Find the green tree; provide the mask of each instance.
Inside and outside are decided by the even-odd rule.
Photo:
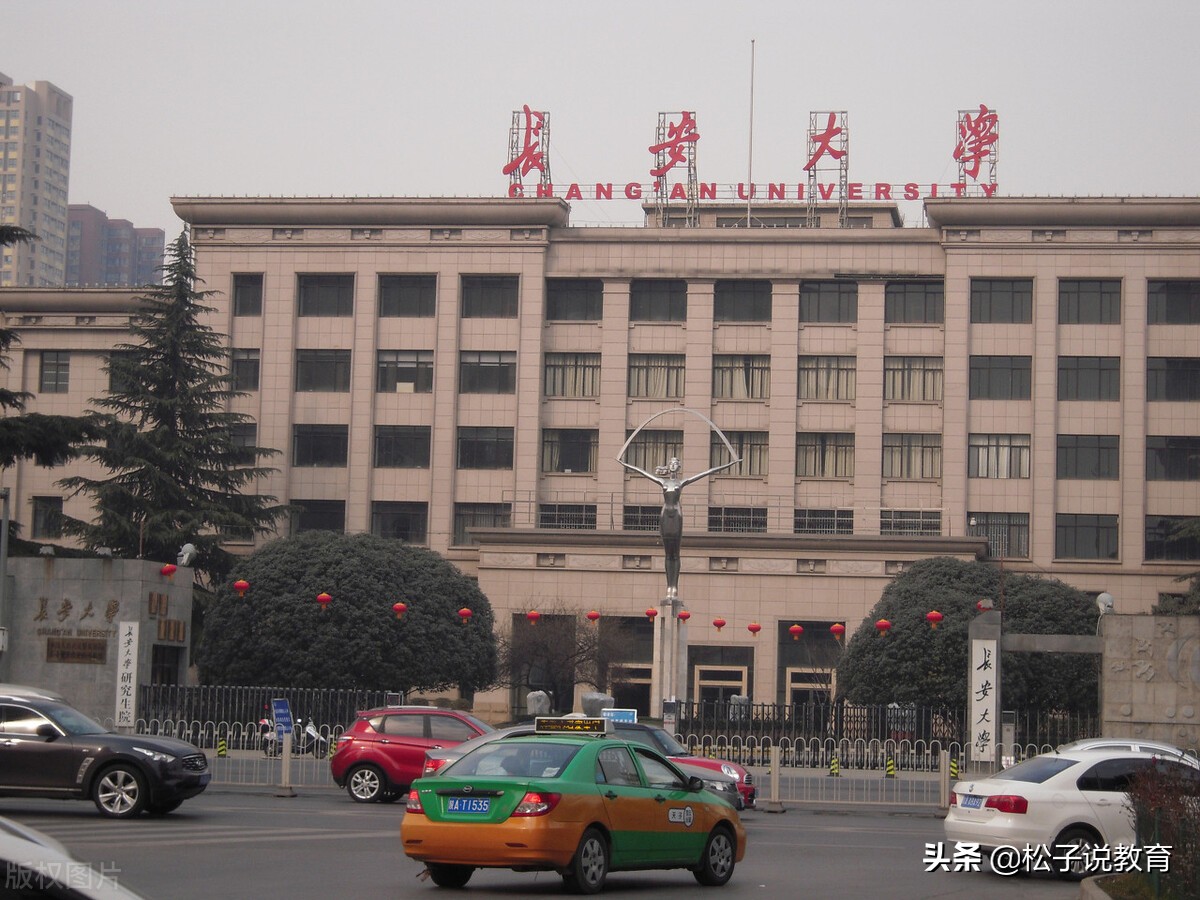
[[[366,534],[345,535],[331,532],[306,532],[267,544],[239,562],[232,577],[243,579],[251,586],[242,599],[229,583],[218,587],[197,652],[200,679],[203,683],[397,690],[439,690],[456,686],[467,693],[491,685],[497,668],[492,608],[477,584],[433,551]],[[323,611],[315,598],[324,591],[333,599]],[[391,607],[402,600],[408,611],[398,620]],[[473,616],[463,624],[457,610],[470,608]]]
[[[103,411],[101,437],[82,451],[106,471],[101,477],[71,476],[59,482],[70,491],[91,496],[97,513],[92,522],[67,518],[64,530],[79,537],[88,548],[108,547],[120,555],[173,563],[182,545],[192,543],[199,553],[194,566],[203,583],[222,581],[233,560],[221,546],[223,534],[266,534],[286,508],[275,503],[275,497],[255,492],[260,479],[272,471],[260,462],[276,452],[239,442],[238,427],[252,423],[248,416],[227,411],[228,402],[242,394],[233,389],[223,337],[199,320],[212,309],[202,303],[211,292],[198,290],[193,254],[185,231],[168,248],[163,283],[144,296],[129,328],[137,342],[117,346],[106,365],[112,390],[91,402]]]
[[[0,468],[8,468],[20,460],[34,460],[38,465],[49,466],[59,464],[74,457],[76,445],[95,438],[99,432],[96,423],[88,417],[73,417],[25,413],[26,402],[31,398],[29,393],[0,388],[0,458]],[[0,225],[0,247],[34,240],[34,234],[24,229],[10,225]],[[20,342],[20,337],[14,329],[0,329],[0,367],[8,369],[7,354],[12,345]]]
[[[896,702],[959,709],[968,703],[968,624],[977,613],[976,602],[985,597],[998,601],[1002,594],[1005,633],[1094,635],[1098,624],[1095,603],[1080,591],[1054,579],[1000,572],[995,566],[981,562],[963,562],[950,558],[934,558],[917,563],[889,584],[868,617],[850,639],[837,669],[838,694],[853,702],[867,704]],[[1094,712],[1097,704],[1098,662],[1091,654],[1007,653],[1002,654],[1001,698],[1005,707]],[[935,609],[945,616],[936,631],[926,622],[925,613]],[[878,635],[874,622],[887,618],[894,625],[887,637]]]

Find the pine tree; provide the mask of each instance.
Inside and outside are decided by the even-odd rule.
[[[197,547],[196,572],[209,584],[224,578],[233,560],[220,544],[226,533],[261,534],[272,531],[274,521],[286,511],[272,496],[255,493],[258,482],[273,470],[260,462],[277,451],[240,444],[236,427],[252,420],[245,415],[227,411],[228,402],[242,394],[234,389],[228,369],[228,352],[220,335],[199,320],[212,309],[202,303],[212,292],[198,290],[193,253],[185,231],[168,248],[163,283],[139,299],[142,305],[130,321],[134,342],[116,346],[106,365],[112,387],[107,395],[92,399],[102,423],[101,438],[81,451],[108,472],[103,477],[70,476],[59,483],[73,493],[91,495],[97,514],[92,522],[66,518],[63,530],[80,537],[89,548],[110,547],[116,554],[172,563],[186,542]]]

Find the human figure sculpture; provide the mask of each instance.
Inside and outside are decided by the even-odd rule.
[[[680,480],[681,461],[673,456],[666,466],[657,466],[654,475],[623,460],[617,459],[625,467],[659,484],[663,491],[664,503],[660,515],[660,534],[664,550],[667,587],[667,599],[672,600],[678,598],[678,583],[681,564],[680,556],[683,528],[683,521],[680,503],[682,489],[689,484],[707,476],[735,465],[742,460],[738,458]]]

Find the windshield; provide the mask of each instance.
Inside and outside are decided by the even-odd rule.
[[[618,735],[623,739],[652,748],[668,756],[691,756],[692,754],[670,734],[661,728],[649,726],[645,728],[623,728],[618,724],[617,729]]]
[[[557,778],[579,749],[579,745],[563,744],[541,741],[506,741],[500,740],[478,747],[447,767],[444,774],[451,776],[484,776],[530,778]]]
[[[65,731],[69,735],[108,734],[107,729],[84,714],[68,706],[62,705],[48,706],[43,709],[43,713]]]

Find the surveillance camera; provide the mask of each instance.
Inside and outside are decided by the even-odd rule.
[[[1103,592],[1096,597],[1096,604],[1100,615],[1102,616],[1113,611],[1114,605],[1114,598],[1109,592]]]

